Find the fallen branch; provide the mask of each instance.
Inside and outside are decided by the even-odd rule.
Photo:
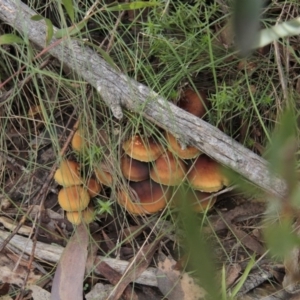
[[[123,115],[122,107],[141,114],[146,118],[151,120],[159,126],[180,138],[185,142],[194,146],[229,168],[240,174],[247,179],[273,196],[283,198],[287,192],[286,183],[281,179],[270,174],[267,162],[226,135],[213,126],[198,118],[182,110],[158,95],[153,90],[117,71],[108,64],[95,52],[90,48],[84,46],[84,42],[67,39],[60,41],[52,39],[48,52],[67,66],[89,83],[99,92],[102,98],[112,111],[116,118],[121,119]],[[8,23],[31,41],[43,49],[46,43],[46,26],[44,21],[33,21],[29,18],[37,14],[19,0],[0,0],[0,19]]]
[[[45,244],[41,242],[36,242],[35,254],[35,258],[39,260],[54,263],[58,263],[61,257],[61,255],[64,249],[62,246],[49,244]],[[31,255],[33,244],[32,240],[28,238],[18,235],[14,235],[11,239],[8,244],[8,248],[12,248],[13,252],[15,247],[19,252],[29,255]],[[151,286],[157,286],[156,268],[148,268],[134,281],[138,283]],[[122,274],[124,273],[129,264],[129,262],[122,260],[99,256],[97,256],[97,262],[102,261],[108,264],[112,268],[116,271]],[[4,231],[0,230],[0,246],[9,235],[9,233]],[[97,268],[93,269],[97,275],[100,275]]]

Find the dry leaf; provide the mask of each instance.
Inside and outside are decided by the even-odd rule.
[[[107,285],[105,285],[101,283],[97,283],[88,294],[85,295],[86,300],[96,300],[94,299],[101,300],[106,300],[107,298],[114,288],[114,286],[112,285],[105,284]]]
[[[85,266],[87,258],[87,250],[89,238],[88,230],[84,224],[80,224],[77,228],[73,236],[72,236],[63,252],[55,273],[52,286],[51,295],[51,300],[82,300],[84,275],[85,271]]]
[[[195,300],[204,299],[205,291],[195,283],[194,279],[186,273],[181,274],[179,271],[175,270],[176,261],[171,258],[169,258],[160,253],[159,258],[157,274],[158,286],[162,293],[170,299],[175,300]]]
[[[240,273],[242,269],[240,264],[236,263],[233,264],[226,267],[226,287],[230,287],[236,280],[238,278]]]
[[[50,300],[51,294],[47,291],[39,286],[35,285],[32,285],[28,288],[32,291],[32,295],[33,300]]]
[[[16,263],[3,253],[0,253],[0,282],[14,284],[18,286],[22,286],[27,275],[27,268],[26,268],[20,264],[19,263],[16,267]],[[27,282],[27,284],[32,284],[37,282],[41,277],[41,275],[35,275],[33,271],[31,269]]]
[[[259,255],[263,255],[265,252],[265,250],[262,245],[248,234],[234,225],[231,225],[230,227],[238,241],[246,247],[254,252]]]
[[[1,297],[0,296],[0,300],[13,300],[13,298],[12,298],[8,295],[6,295]]]

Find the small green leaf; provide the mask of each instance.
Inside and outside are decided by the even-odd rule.
[[[74,22],[75,16],[73,2],[72,0],[62,0],[62,4],[63,4],[66,10],[66,11],[72,22],[73,24]]]
[[[108,214],[113,215],[113,211],[112,206],[113,202],[111,201],[104,201],[100,199],[97,199],[97,213],[95,214],[103,214],[107,213]]]
[[[139,1],[135,1],[137,2],[119,4],[114,6],[109,7],[108,6],[106,10],[109,11],[118,11],[129,10],[142,9],[142,8],[158,6],[160,4],[157,2],[151,2]]]
[[[58,30],[55,35],[56,38],[61,38],[65,36],[73,36],[80,32],[82,29],[86,24],[87,20],[84,20],[70,27],[61,29]]]
[[[31,20],[35,21],[39,21],[45,19],[45,18],[40,15],[35,15],[31,17]]]
[[[45,22],[47,27],[46,40],[46,45],[50,45],[49,44],[53,36],[53,25],[50,19],[46,18],[45,17]]]
[[[25,43],[23,39],[18,36],[14,34],[5,34],[0,36],[0,45],[4,45],[6,44],[10,45],[15,43],[20,44]]]

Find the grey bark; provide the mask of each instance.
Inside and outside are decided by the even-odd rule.
[[[115,70],[94,51],[78,41],[67,39],[47,51],[75,72],[95,88],[112,111],[116,118],[121,119],[123,115],[122,107],[141,114],[146,118],[151,120],[164,129],[172,133],[186,142],[196,147],[225,166],[235,171],[256,185],[270,194],[277,197],[284,197],[287,192],[287,184],[280,178],[270,174],[267,162],[226,135],[213,126],[175,106],[146,86]],[[23,3],[17,0],[0,0],[0,19],[8,23],[31,41],[42,48],[45,46],[46,28],[44,21],[37,22],[29,19],[36,13]],[[51,45],[58,40],[52,39]]]

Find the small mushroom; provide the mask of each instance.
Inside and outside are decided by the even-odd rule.
[[[182,159],[192,159],[196,157],[201,154],[201,151],[198,149],[192,146],[186,146],[185,149],[182,149],[182,147],[175,137],[170,133],[168,132],[167,131],[165,135],[167,140],[168,149],[177,156]]]
[[[73,150],[79,153],[82,153],[86,148],[86,142],[84,138],[84,134],[82,130],[78,129],[79,130],[76,130],[74,134],[72,139],[71,144]]]
[[[78,225],[82,223],[82,222],[87,224],[91,223],[94,219],[95,215],[94,209],[91,207],[87,207],[85,210],[81,211],[68,211],[66,214],[67,219],[74,225]]]
[[[87,186],[87,190],[91,198],[92,198],[96,196],[100,193],[101,189],[101,185],[97,182],[98,181],[92,178],[89,178],[86,185]]]
[[[156,182],[165,185],[170,186],[174,186],[178,185],[184,181],[187,170],[187,168],[184,162],[179,159],[175,157],[168,151],[167,151],[157,159],[153,164],[153,166],[150,172],[150,178]]]
[[[68,186],[78,185],[82,184],[82,180],[80,177],[79,169],[79,165],[77,162],[69,160],[63,160],[60,164],[59,168],[56,171],[54,177],[55,181],[60,185],[64,187],[70,187]]]
[[[121,157],[121,169],[124,177],[129,180],[132,181],[139,182],[137,181],[142,181],[149,178],[149,166],[147,163],[136,160],[125,154]]]
[[[94,170],[96,177],[100,183],[106,186],[111,187],[113,186],[113,177],[111,173],[107,171],[107,168],[103,163],[96,167],[94,167]]]
[[[150,214],[155,213],[161,210],[165,207],[171,196],[171,191],[168,187],[160,185],[149,179],[139,182],[131,182],[129,185],[129,189],[120,189],[117,193],[117,197],[118,203],[122,206],[129,212],[133,214],[143,215],[144,214]]]
[[[81,211],[85,209],[88,205],[90,201],[90,197],[86,189],[85,189],[81,186],[70,186],[72,187],[67,187],[60,190],[58,194],[58,202],[59,204],[64,210],[69,211]]]
[[[185,90],[183,95],[182,97],[177,104],[179,107],[188,112],[200,118],[202,118],[206,112],[205,101],[206,103],[206,97],[204,93],[198,90],[198,94],[194,91],[190,89],[186,89],[188,90]]]
[[[162,145],[161,145],[151,137],[147,138],[143,138],[139,135],[136,135],[131,138],[123,143],[122,147],[126,154],[135,159],[144,162],[148,162],[156,160],[163,152],[164,150]]]
[[[201,190],[199,191],[211,193],[212,192],[216,192],[222,189],[226,182],[225,178],[223,174],[221,165],[206,155],[203,154],[198,157],[189,171],[187,176],[192,188],[196,190]]]

